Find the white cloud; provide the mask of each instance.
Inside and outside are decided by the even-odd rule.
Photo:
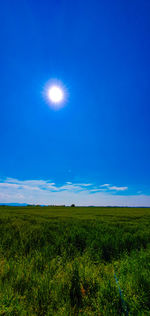
[[[128,190],[128,187],[122,187],[112,186],[108,188],[110,189],[108,190],[122,191]]]
[[[101,205],[106,206],[110,205],[119,206],[150,206],[150,195],[139,194],[135,195],[117,195],[117,190],[118,191],[123,191],[128,189],[128,187],[122,187],[112,186],[108,189],[105,185],[103,190],[94,186],[83,186],[83,184],[73,184],[69,182],[61,186],[57,186],[54,182],[42,180],[21,180],[9,178],[6,178],[6,180],[0,183],[0,203],[25,203],[30,204],[53,205],[53,204],[58,205],[62,204],[69,205],[73,203],[77,205],[86,205],[84,206],[92,205],[97,206]],[[110,193],[115,189],[116,194]]]
[[[81,186],[85,187],[92,186],[92,184],[90,183],[77,183],[75,184]]]
[[[107,188],[107,190],[121,191],[124,191],[128,189],[128,187],[124,187],[112,186],[109,184],[104,184],[99,186],[102,187]]]
[[[88,192],[92,192],[90,193],[95,192],[106,192],[107,190],[108,189],[103,189],[96,188],[92,189]]]

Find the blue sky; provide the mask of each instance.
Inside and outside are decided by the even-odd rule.
[[[0,18],[1,45],[0,56],[1,60],[0,97],[0,202],[20,202],[48,204],[67,204],[74,203],[82,205],[139,205],[150,206],[150,126],[149,122],[150,112],[150,92],[149,88],[150,78],[150,4],[149,0],[121,1],[60,1],[7,0],[1,3]],[[51,79],[59,80],[65,88],[68,94],[67,103],[57,111],[49,105],[44,95],[45,88]]]

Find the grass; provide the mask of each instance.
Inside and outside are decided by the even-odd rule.
[[[43,207],[37,206],[17,207],[0,206],[0,315],[36,315],[40,316],[53,315],[150,315],[150,208],[115,208]],[[122,298],[118,292],[121,288]],[[115,279],[114,273],[118,280],[118,285]]]

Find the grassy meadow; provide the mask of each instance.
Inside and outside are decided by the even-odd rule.
[[[150,315],[150,208],[118,208],[74,207],[48,207],[32,206],[22,207],[0,206],[0,315],[36,315],[40,316],[51,315],[144,315]]]

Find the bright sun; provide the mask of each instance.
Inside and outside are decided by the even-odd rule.
[[[50,100],[52,103],[57,103],[55,104],[60,103],[63,101],[64,97],[64,93],[63,90],[58,86],[54,85],[50,87],[48,91],[48,96]]]

